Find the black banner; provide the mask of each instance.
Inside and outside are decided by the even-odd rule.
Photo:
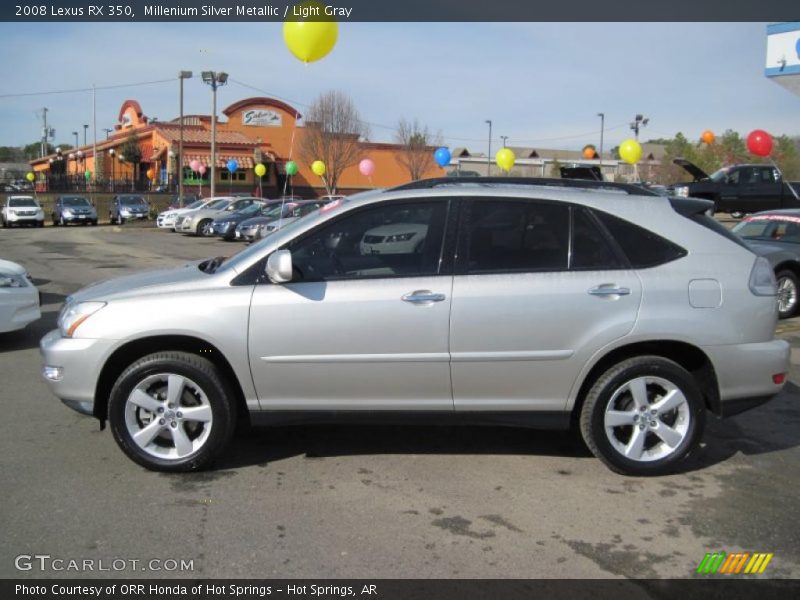
[[[603,22],[668,21],[684,22],[699,21],[729,22],[740,21],[790,21],[800,16],[797,0],[673,0],[659,2],[636,0],[571,0],[567,2],[555,2],[551,0],[507,0],[497,3],[474,0],[397,0],[393,2],[373,0],[320,0],[316,4],[319,17],[328,16],[342,22],[506,22],[539,21]],[[190,21],[222,22],[282,21],[302,16],[303,8],[295,8],[301,0],[115,0],[105,3],[101,0],[51,0],[47,2],[16,2],[0,4],[0,20],[24,22],[175,22]]]
[[[4,600],[30,598],[49,600],[94,598],[104,600],[139,598],[172,600],[199,599],[205,600],[308,599],[334,600],[348,598],[363,600],[477,600],[554,599],[585,600],[650,598],[672,600],[756,598],[760,600],[784,599],[799,596],[800,580],[767,580],[742,578],[666,580],[383,580],[88,580],[3,580],[0,584],[0,595]]]

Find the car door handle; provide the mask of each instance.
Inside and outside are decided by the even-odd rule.
[[[589,289],[588,292],[590,295],[603,297],[614,296],[621,296],[628,295],[632,292],[629,288],[623,287],[616,287],[615,284],[603,284],[596,287]]]
[[[431,304],[435,302],[439,302],[443,301],[447,298],[444,294],[431,292],[430,290],[416,290],[402,296],[402,300],[414,304]]]

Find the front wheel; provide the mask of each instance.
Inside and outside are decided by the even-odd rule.
[[[657,356],[642,356],[625,360],[611,367],[596,380],[588,393],[580,415],[580,427],[583,438],[592,453],[614,471],[625,475],[660,475],[670,472],[698,446],[703,431],[705,420],[705,408],[700,390],[690,373],[673,361]]]
[[[800,289],[800,281],[794,272],[787,270],[782,270],[776,274],[778,297],[778,306],[779,318],[783,319],[791,317],[797,312]]]
[[[209,237],[213,236],[213,225],[211,219],[205,219],[198,224],[197,229],[197,235],[205,237]]]
[[[128,367],[119,377],[112,390],[109,401],[109,419],[114,438],[120,447],[132,460],[151,470],[179,472],[199,470],[209,465],[226,448],[235,428],[236,414],[232,401],[233,395],[227,383],[213,363],[204,358],[184,352],[162,352],[143,357]]]

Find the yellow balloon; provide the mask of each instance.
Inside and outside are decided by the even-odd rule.
[[[26,174],[26,178],[28,182],[32,182],[35,180],[35,176],[33,172],[29,172]]]
[[[635,139],[627,139],[621,143],[619,150],[619,154],[623,161],[629,164],[635,164],[640,160],[642,153],[641,145]]]
[[[259,177],[263,177],[266,173],[266,167],[262,163],[258,163],[255,167],[254,170],[255,174]]]
[[[320,160],[317,160],[312,163],[311,167],[312,171],[315,175],[320,176],[320,177],[324,175],[326,171],[326,167],[324,162]]]
[[[509,172],[513,168],[516,158],[514,152],[508,148],[503,148],[498,150],[495,157],[495,161],[498,166],[504,171]]]
[[[283,31],[285,44],[294,56],[305,63],[317,61],[326,56],[335,46],[338,36],[338,23],[331,17],[325,15],[325,8],[323,4],[313,1],[299,3],[292,8],[293,14],[292,18],[304,20],[289,20],[284,22]]]

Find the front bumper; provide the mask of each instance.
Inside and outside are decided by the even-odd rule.
[[[156,222],[157,228],[174,229],[176,221],[176,217],[164,217],[158,216]]]
[[[193,233],[196,231],[197,223],[192,220],[186,220],[179,224],[180,225],[176,224],[175,229],[180,232],[185,233]]]
[[[8,216],[7,221],[10,224],[35,223],[44,222],[44,215],[25,215],[13,214]]]
[[[112,350],[114,342],[110,340],[71,338],[62,337],[59,330],[53,330],[44,336],[39,344],[43,363],[42,375],[53,394],[71,407],[85,414],[92,414],[95,390],[101,369]]]
[[[719,412],[721,416],[730,416],[761,404],[782,390],[786,380],[776,384],[773,380],[774,375],[789,373],[790,355],[790,345],[784,340],[773,340],[768,342],[717,346],[707,346],[701,347],[711,360],[715,370],[720,394],[720,408]]]
[[[93,222],[97,220],[97,216],[90,214],[81,214],[79,215],[63,216],[64,223],[74,223]]]
[[[149,213],[120,213],[120,217],[125,220],[145,220],[149,218]]]
[[[0,332],[7,332],[19,330],[41,317],[40,306],[40,295],[37,288],[29,285],[25,287],[0,289]]]

